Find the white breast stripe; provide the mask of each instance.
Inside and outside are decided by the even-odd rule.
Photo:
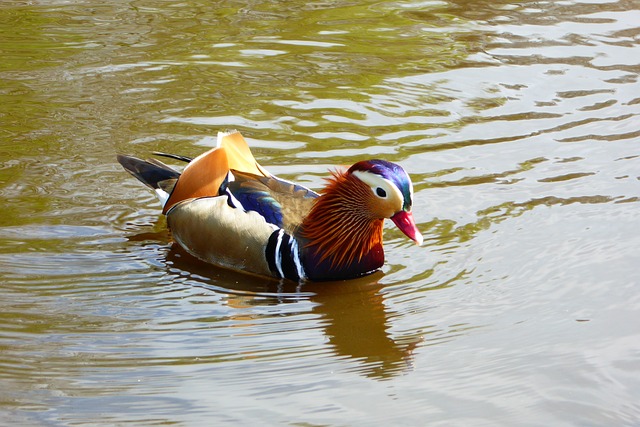
[[[296,267],[298,275],[300,279],[306,279],[306,276],[300,258],[299,250],[298,245],[296,240],[292,238],[291,241],[291,248],[292,258]]]
[[[284,278],[284,274],[282,268],[282,256],[280,250],[284,234],[284,230],[280,229],[277,236],[277,241],[275,249],[275,261],[276,267],[281,278]]]

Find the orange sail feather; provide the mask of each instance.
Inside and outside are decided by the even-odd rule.
[[[236,131],[226,133],[219,132],[217,147],[206,152],[195,158],[187,165],[165,205],[163,210],[165,214],[176,204],[182,201],[196,198],[217,196],[220,188],[230,169],[267,177],[272,176],[258,164],[251,152],[247,143],[241,134]]]

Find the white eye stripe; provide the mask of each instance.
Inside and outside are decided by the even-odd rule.
[[[353,171],[352,174],[371,187],[372,191],[380,197],[385,198],[389,198],[393,193],[399,201],[404,202],[404,197],[401,192],[394,183],[389,180],[378,175],[370,172],[364,171]],[[377,192],[378,187],[379,188],[386,192],[386,197],[379,196]]]

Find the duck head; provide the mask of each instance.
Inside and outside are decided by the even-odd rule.
[[[384,254],[382,242],[384,219],[390,218],[402,232],[418,244],[422,244],[423,238],[416,226],[411,212],[413,191],[411,182],[407,173],[399,165],[383,160],[369,160],[356,163],[347,170],[334,172],[301,225],[299,235],[304,245],[305,268],[313,279],[331,279],[356,277],[374,271],[384,264]]]
[[[368,196],[364,196],[365,208],[374,218],[381,219],[389,218],[408,237],[418,245],[423,244],[423,237],[417,228],[412,214],[413,188],[411,180],[405,170],[397,164],[383,160],[365,160],[354,164],[347,172],[361,181],[371,191]]]

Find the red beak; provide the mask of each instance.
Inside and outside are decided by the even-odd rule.
[[[418,246],[422,245],[423,241],[423,237],[419,230],[418,230],[416,226],[411,212],[399,211],[390,218],[395,224],[406,236],[415,241]]]

